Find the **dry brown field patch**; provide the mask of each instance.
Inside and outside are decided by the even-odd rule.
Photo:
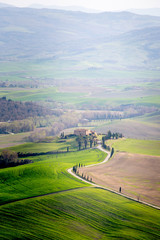
[[[114,155],[112,159],[110,159],[107,163],[100,165],[86,168],[84,167],[79,169],[79,173],[87,176],[92,177],[92,181],[99,185],[103,186],[116,191],[118,191],[121,186],[122,193],[137,199],[159,206],[160,204],[160,156],[153,156],[138,154],[119,152]]]

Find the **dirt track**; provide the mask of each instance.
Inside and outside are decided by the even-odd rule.
[[[160,165],[160,157],[136,154],[124,153],[121,152],[116,154],[110,161],[101,165],[84,168],[79,168],[79,173],[92,177],[93,182],[99,185],[118,191],[120,186],[122,189],[122,193],[137,199],[139,198],[142,202],[143,201],[160,206],[160,171],[159,173]]]

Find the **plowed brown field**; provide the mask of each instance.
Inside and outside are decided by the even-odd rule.
[[[101,165],[85,168],[84,167],[79,169],[79,173],[92,177],[92,181],[99,185],[104,186],[113,190],[119,191],[120,186],[123,192],[122,193],[140,200],[160,206],[160,156],[152,156],[137,154],[133,154],[120,152],[115,154],[113,158],[106,163]]]

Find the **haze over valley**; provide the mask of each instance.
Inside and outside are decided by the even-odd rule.
[[[93,1],[93,7],[90,1],[78,4],[78,0],[73,4],[72,0],[67,3],[61,1],[55,6],[55,1],[49,2],[28,0],[24,2],[8,0],[4,3],[0,3],[0,225],[0,239],[63,239],[125,239],[129,240],[160,239],[160,214],[159,216],[160,176],[158,171],[160,159],[160,30],[160,8],[156,7],[156,1],[146,2],[146,9],[136,1],[133,5],[128,1],[123,5],[121,1]]]

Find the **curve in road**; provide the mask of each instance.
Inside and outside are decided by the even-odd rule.
[[[142,204],[145,204],[146,205],[154,208],[160,210],[160,207],[150,204],[146,202],[135,199],[124,194],[119,192],[117,192],[111,189],[101,186],[86,180],[79,176],[74,173],[73,174],[72,168],[71,168],[67,170],[69,174],[70,173],[73,176],[83,181],[92,185],[93,187],[109,191],[113,193],[117,194],[126,198],[130,200],[132,200]],[[89,165],[85,167],[87,168],[88,167],[97,166],[101,164],[103,164],[109,160],[110,158],[110,152],[109,152],[104,149],[103,149],[99,144],[97,148],[102,151],[107,153],[108,154],[106,158],[101,163]]]

